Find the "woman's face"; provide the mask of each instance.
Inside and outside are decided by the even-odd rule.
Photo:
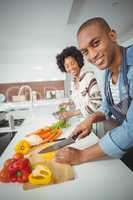
[[[64,59],[64,65],[66,72],[75,77],[78,77],[80,73],[80,68],[77,61],[76,61],[74,57],[70,56]]]

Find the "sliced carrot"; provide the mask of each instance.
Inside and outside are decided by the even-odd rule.
[[[55,136],[49,141],[54,141],[55,140],[61,135],[62,131],[59,129]]]
[[[37,135],[41,135],[42,133],[42,135],[46,132],[48,132],[52,130],[52,128],[51,127],[47,127],[45,128],[41,128],[32,132],[28,134],[27,135],[27,136],[34,135],[34,134]]]
[[[61,129],[58,129],[58,131],[54,137],[54,139],[53,137],[51,141],[53,141],[57,139],[61,134],[62,133]]]
[[[55,130],[54,132],[52,131],[50,132],[49,132],[42,137],[43,140],[44,138],[44,141],[49,142],[49,138],[51,138],[56,134]]]
[[[54,140],[60,136],[62,132],[61,129],[55,129],[55,131],[52,135],[47,138],[49,142],[53,141]]]
[[[34,133],[38,135],[39,134],[43,134],[51,131],[53,129],[49,128],[42,128],[38,130]]]
[[[56,139],[61,135],[62,131],[61,129],[55,129],[51,132],[53,133],[49,133],[51,134],[46,138],[43,138],[43,140],[42,144],[46,144],[46,143],[54,141]]]
[[[50,127],[45,127],[47,128],[43,128],[44,133],[45,131],[48,132],[46,131],[51,131],[53,129]]]
[[[47,138],[51,135],[51,131],[46,132],[37,134],[43,139]]]
[[[31,135],[35,135],[33,134],[37,135],[43,139],[43,144],[46,143],[53,141],[58,138],[61,134],[62,133],[61,129],[57,128],[53,128],[55,129],[48,127],[46,128],[42,128],[35,131],[29,134],[28,136]]]
[[[42,132],[42,129],[37,129],[39,130],[36,130],[26,135],[27,137],[32,135],[39,134],[37,133]]]

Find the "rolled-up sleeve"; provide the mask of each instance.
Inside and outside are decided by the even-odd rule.
[[[119,158],[125,153],[127,149],[133,146],[133,111],[132,113],[133,107],[133,102],[132,102],[128,111],[127,118],[123,123],[122,125],[107,132],[105,136],[99,141],[99,144],[102,150],[108,155],[112,157],[116,157]]]
[[[109,131],[99,142],[99,144],[104,153],[108,155],[109,156],[119,158],[121,158],[124,153],[126,152],[124,151],[115,144],[111,137],[111,135]]]

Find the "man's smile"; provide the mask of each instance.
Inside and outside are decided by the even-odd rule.
[[[94,62],[95,65],[99,65],[103,64],[104,60],[103,56],[99,58]]]

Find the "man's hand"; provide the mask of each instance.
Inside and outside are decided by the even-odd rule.
[[[82,159],[83,158],[82,154],[82,150],[80,150],[70,147],[66,147],[61,149],[57,152],[55,159],[56,161],[60,163],[64,163],[68,164],[73,165],[79,164],[83,162]]]
[[[102,158],[107,158],[107,156],[103,151],[99,145],[98,143],[97,143],[93,145],[81,150],[70,147],[65,147],[59,150],[56,155],[55,158],[56,162],[69,164],[71,165],[75,165],[90,161],[95,160]]]
[[[89,135],[92,129],[92,125],[91,120],[90,122],[88,118],[82,122],[78,125],[77,126],[74,130],[72,134],[73,135],[79,136],[77,137],[79,138],[83,138]]]
[[[104,114],[100,112],[96,112],[92,114],[77,126],[73,132],[72,135],[75,135],[79,137],[77,138],[81,138],[85,137],[90,134],[90,133],[92,129],[92,124],[95,123],[102,121],[103,121],[107,118],[105,118],[105,114]]]

